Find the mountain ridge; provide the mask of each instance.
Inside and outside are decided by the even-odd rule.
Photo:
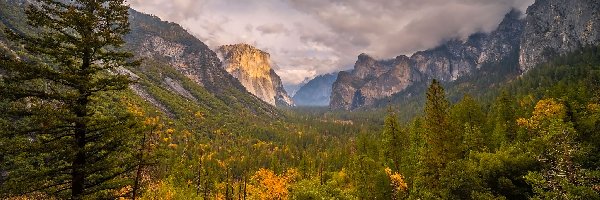
[[[299,106],[328,106],[329,104],[333,82],[337,79],[338,73],[330,73],[317,76],[310,80],[305,84],[294,94],[293,98],[295,103]]]
[[[496,71],[518,71],[523,74],[537,64],[545,62],[548,58],[564,54],[587,45],[592,45],[600,43],[599,28],[593,28],[600,24],[600,8],[600,3],[587,0],[578,0],[572,3],[562,0],[538,0],[527,10],[527,14],[523,19],[521,11],[513,9],[508,13],[496,29],[489,33],[476,33],[470,36],[465,40],[453,39],[435,48],[414,53],[410,58],[403,56],[396,57],[397,62],[402,57],[408,58],[404,66],[398,66],[389,60],[376,60],[365,54],[359,55],[353,70],[345,72],[341,72],[333,86],[331,97],[330,108],[335,109],[351,110],[375,105],[379,101],[404,92],[410,86],[418,84],[425,84],[428,80],[436,79],[446,83],[455,81],[463,77],[472,76],[475,72],[480,71],[482,66],[496,63],[509,62],[513,60],[520,65],[515,69],[496,69]],[[586,16],[579,17],[574,12],[580,13]],[[403,73],[399,73],[403,67],[407,67]],[[396,76],[390,76],[391,72],[396,72]],[[580,27],[575,30],[568,27]],[[542,32],[537,27],[544,27]],[[497,66],[498,67],[513,67],[511,66]],[[552,12],[545,12],[550,8]]]

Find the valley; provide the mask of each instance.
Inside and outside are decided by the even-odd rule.
[[[116,0],[76,1],[72,5],[61,1],[0,0],[0,97],[0,199],[19,199],[600,199],[600,22],[600,2],[593,0],[535,0],[526,11],[511,8],[492,31],[474,33],[465,38],[448,38],[436,47],[386,59],[364,53],[357,55],[352,69],[316,75],[291,95],[284,87],[287,75],[270,52],[279,50],[241,43],[210,45],[183,26],[136,10]]]

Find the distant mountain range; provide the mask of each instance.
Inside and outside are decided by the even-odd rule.
[[[546,61],[550,58],[576,50],[588,45],[595,45],[600,43],[600,1],[592,0],[537,0],[533,5],[529,7],[525,16],[517,10],[511,10],[505,17],[496,30],[489,33],[477,33],[472,35],[465,40],[453,39],[433,49],[417,52],[410,57],[402,56],[387,60],[377,60],[366,54],[359,55],[353,70],[340,72],[337,79],[333,84],[330,105],[331,109],[339,109],[350,110],[372,106],[384,99],[400,95],[408,94],[411,86],[422,85],[433,79],[448,83],[477,74],[483,66],[490,65],[507,68],[515,66],[499,64],[502,63],[518,63],[517,69],[493,69],[497,71],[525,73],[533,67]]]
[[[301,106],[327,106],[329,105],[332,88],[333,84],[337,78],[338,74],[336,73],[332,73],[330,74],[320,75],[316,77],[309,81],[305,84],[294,94],[293,98],[296,105]]]
[[[500,71],[523,73],[555,56],[567,53],[588,45],[600,44],[600,2],[596,0],[537,0],[524,14],[516,10],[509,11],[496,30],[489,33],[476,33],[464,40],[453,39],[433,49],[417,52],[410,57],[402,55],[392,59],[377,60],[366,54],[359,55],[353,70],[318,76],[301,87],[291,98],[285,90],[279,77],[272,69],[269,54],[248,45],[225,45],[214,51],[177,24],[163,21],[156,17],[131,10],[130,17],[132,32],[126,36],[127,43],[126,48],[134,52],[138,58],[144,58],[144,64],[138,69],[124,69],[128,72],[145,79],[145,84],[133,85],[131,90],[164,112],[174,116],[178,113],[159,94],[158,90],[176,95],[181,100],[189,101],[211,110],[223,105],[231,110],[244,109],[261,115],[278,116],[278,111],[273,106],[329,106],[333,109],[353,110],[378,105],[385,99],[392,99],[399,95],[410,94],[410,90],[436,79],[448,84],[465,77],[477,76],[484,66],[493,65]],[[4,0],[0,12],[0,27],[28,32],[23,11],[26,0]],[[17,47],[0,34],[0,48],[18,51]],[[497,64],[504,63],[517,63],[517,66]],[[205,103],[208,97],[212,103]]]

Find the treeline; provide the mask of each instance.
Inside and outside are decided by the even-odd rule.
[[[491,103],[482,103],[467,95],[452,105],[440,83],[435,81],[427,89],[425,109],[420,116],[407,123],[400,122],[397,116],[401,109],[388,109],[388,115],[381,124],[375,120],[348,119],[340,120],[319,110],[288,114],[291,119],[248,127],[230,127],[214,132],[214,136],[203,136],[190,140],[176,136],[167,157],[155,167],[162,177],[149,182],[147,197],[249,199],[501,199],[599,199],[599,143],[600,97],[596,72],[600,67],[600,55],[597,47],[590,47],[542,65],[504,87]],[[543,85],[539,79],[546,79]]]
[[[24,48],[15,52],[2,50],[0,67],[0,198],[9,199],[345,199],[600,199],[600,47],[588,47],[538,67],[488,95],[477,92],[471,95],[451,94],[462,98],[453,104],[441,83],[434,81],[424,89],[424,98],[418,104],[425,107],[389,107],[387,113],[373,112],[367,114],[314,111],[282,111],[284,117],[272,118],[241,109],[235,111],[190,81],[181,82],[200,103],[194,104],[160,85],[164,75],[184,80],[173,70],[164,69],[162,64],[145,61],[147,65],[139,68],[129,53],[117,50],[123,45],[122,36],[128,32],[127,8],[122,1],[76,1],[78,6],[71,6],[58,1],[42,1],[49,6],[33,8],[27,13],[30,24],[37,33],[29,36],[10,30],[6,31],[12,41]],[[115,72],[122,65],[141,75],[137,86],[142,86],[169,109],[167,115],[125,88],[132,82],[130,77]],[[405,112],[418,113],[417,118],[398,120]]]

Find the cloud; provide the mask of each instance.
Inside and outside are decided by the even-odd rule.
[[[242,43],[250,44],[270,53],[271,57],[278,66],[276,70],[286,85],[299,84],[304,78],[337,71],[350,69],[356,60],[356,56],[364,52],[379,58],[390,58],[403,54],[408,54],[438,46],[444,41],[455,38],[464,38],[476,32],[489,32],[496,28],[505,14],[515,7],[524,11],[535,0],[374,0],[366,1],[318,0],[141,0],[129,0],[132,7],[141,11],[159,16],[165,20],[176,22],[180,24],[212,48],[227,44]]]
[[[128,3],[135,8],[144,12],[156,15],[171,21],[178,22],[184,20],[188,18],[193,18],[197,16],[197,11],[205,9],[204,5],[206,4],[207,0],[128,0]]]
[[[282,24],[280,23],[276,23],[278,24],[267,24],[256,27],[256,30],[262,33],[263,34],[289,34],[289,30]]]
[[[400,0],[391,1],[383,0],[360,1],[318,0],[290,0],[294,7],[315,17],[328,28],[330,33],[321,35],[311,34],[304,35],[304,40],[317,42],[329,45],[346,53],[356,54],[361,52],[365,52],[380,57],[393,57],[400,54],[410,54],[416,51],[434,47],[449,39],[456,38],[464,38],[476,32],[489,32],[496,28],[505,14],[513,8],[523,9],[534,1],[532,0]]]

